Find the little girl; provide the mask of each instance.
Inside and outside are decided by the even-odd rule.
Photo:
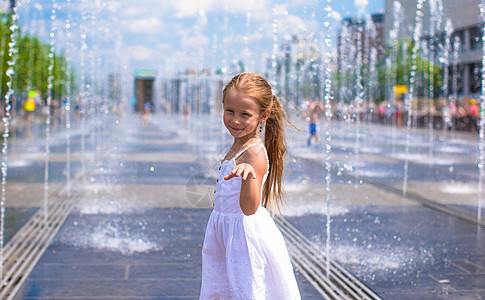
[[[286,119],[279,102],[266,80],[257,74],[243,73],[236,76],[228,83],[223,92],[223,123],[234,138],[233,144],[220,165],[214,200],[214,208],[207,225],[202,252],[202,282],[200,299],[300,299],[300,294],[283,237],[267,210],[277,208],[282,198],[281,182],[283,171],[283,156],[286,151],[282,122]],[[264,144],[259,134],[265,122]]]

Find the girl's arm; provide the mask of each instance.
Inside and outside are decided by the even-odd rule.
[[[230,174],[225,177],[226,181],[231,178],[242,176],[242,182],[240,194],[240,205],[241,209],[245,215],[250,215],[255,214],[261,202],[261,188],[263,176],[266,172],[267,165],[265,153],[260,147],[251,147],[238,159],[238,163],[233,169]]]

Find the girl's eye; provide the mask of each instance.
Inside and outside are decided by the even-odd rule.
[[[249,117],[252,116],[248,113],[243,113],[243,116]]]

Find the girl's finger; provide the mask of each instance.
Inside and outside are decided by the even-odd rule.
[[[237,175],[238,169],[237,165],[236,167],[234,167],[230,174],[234,175],[235,176],[239,176]]]
[[[230,173],[226,176],[223,178],[226,180],[228,180],[236,176],[231,172],[232,173]]]
[[[244,174],[243,178],[241,179],[246,180],[249,175],[251,174],[253,178],[253,179],[257,179],[256,178],[254,171],[255,170],[248,169]]]

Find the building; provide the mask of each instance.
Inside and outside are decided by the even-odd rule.
[[[201,74],[189,71],[174,77],[161,79],[160,95],[163,100],[164,111],[169,114],[183,114],[184,108],[188,108],[189,111],[196,114],[222,113],[222,92],[224,85],[229,79],[221,75],[212,75],[206,72]]]
[[[152,70],[137,70],[135,73],[135,98],[136,100],[134,109],[138,112],[143,112],[147,104],[149,104],[150,109],[153,110],[155,106],[154,107],[155,98],[154,83],[156,76],[156,71]]]
[[[481,84],[482,36],[483,20],[480,15],[481,0],[429,0],[424,2],[422,9],[422,31],[420,35],[421,40],[428,41],[427,45],[433,45],[439,62],[448,72],[447,93],[451,95],[475,97],[481,92]],[[407,37],[412,38],[415,27],[417,5],[416,1],[396,0],[386,0],[385,9],[384,27],[386,40],[389,44],[392,30],[398,39]]]
[[[377,13],[372,15],[365,19],[357,18],[347,18],[342,21],[342,26],[339,28],[337,36],[337,59],[336,66],[339,77],[335,97],[337,101],[351,102],[355,99],[364,101],[373,102],[378,98],[382,99],[383,92],[380,92],[377,82],[378,70],[383,63],[386,56],[385,38],[384,29],[384,14]],[[367,82],[365,86],[361,83],[365,77]]]
[[[353,64],[354,63],[359,50],[364,63],[371,61],[372,51],[375,50],[377,59],[381,59],[385,57],[385,45],[384,14],[377,13],[372,15],[367,20],[358,18],[346,18],[342,21],[342,25],[338,31],[337,42],[337,69],[339,72],[343,71],[346,58]],[[347,57],[348,55],[352,55],[352,57]],[[353,53],[351,53],[353,48]]]

